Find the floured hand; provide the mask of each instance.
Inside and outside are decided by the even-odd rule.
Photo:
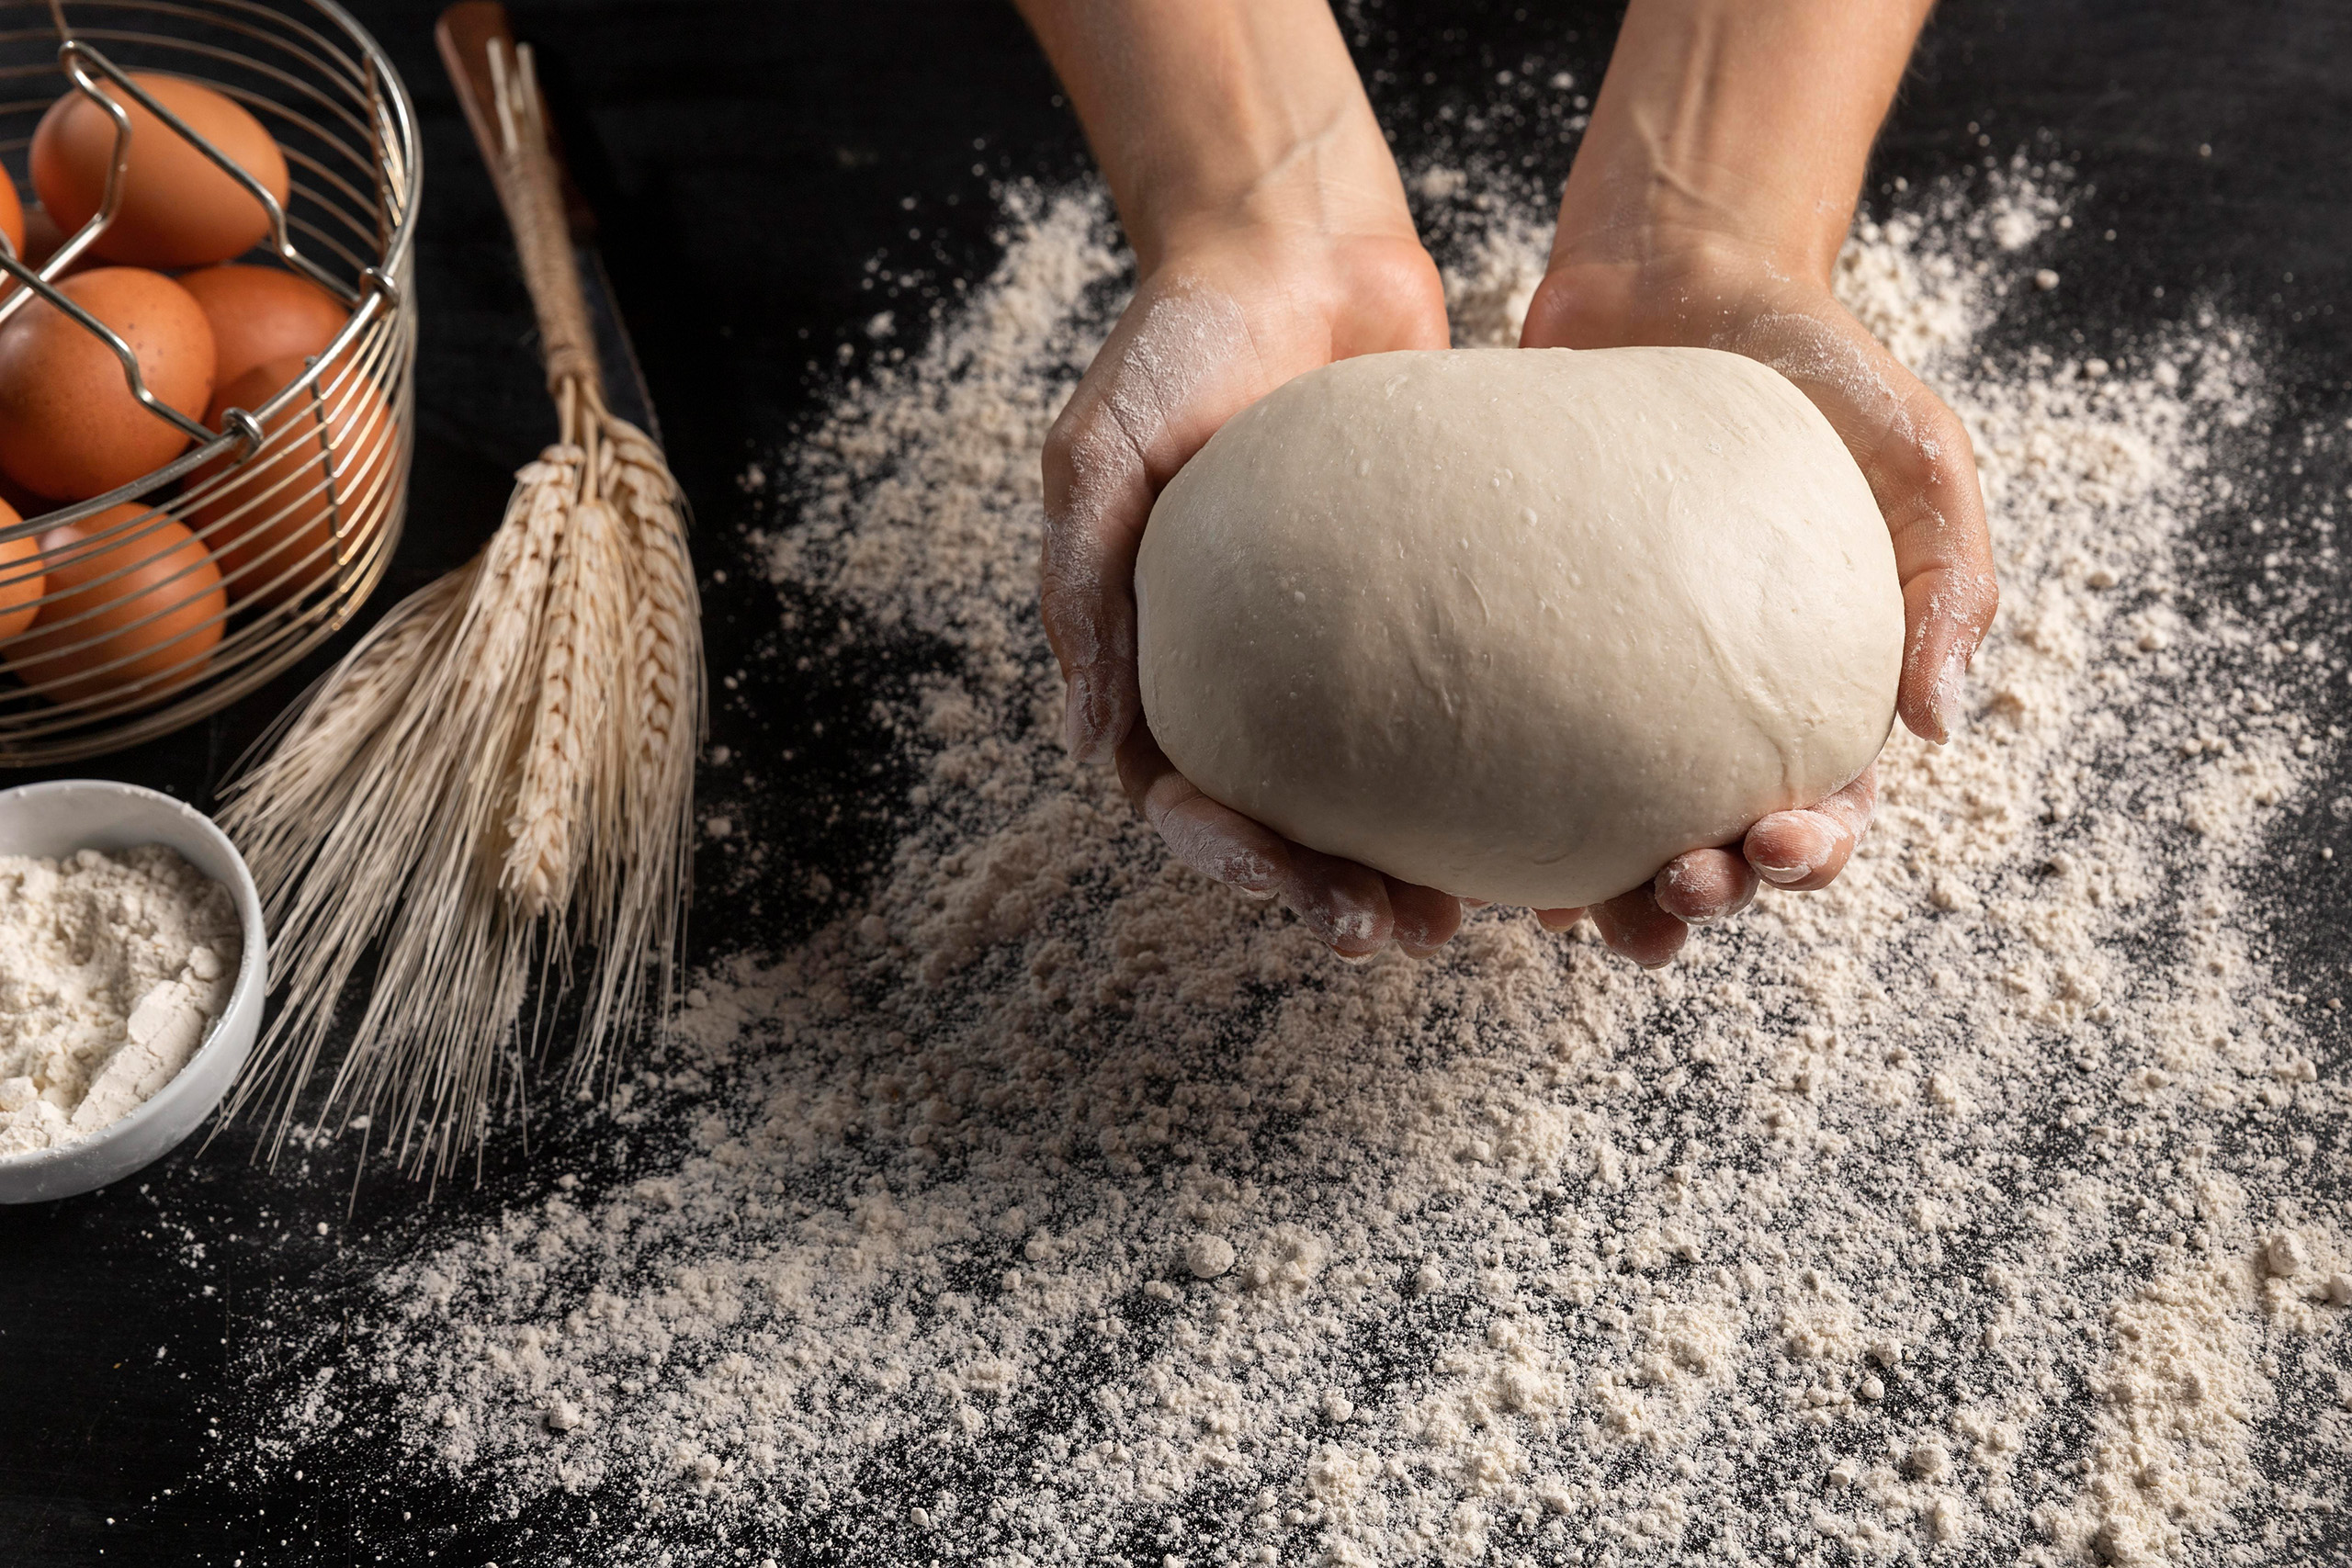
[[[1342,957],[1365,957],[1394,942],[1416,954],[1436,949],[1459,929],[1461,901],[1295,844],[1204,795],[1174,771],[1145,725],[1136,675],[1133,570],[1136,549],[1159,491],[1229,417],[1295,375],[1340,358],[1395,349],[1446,346],[1442,293],[1434,266],[1413,235],[1399,202],[1392,231],[1325,237],[1285,227],[1243,226],[1168,259],[1147,278],[1053,430],[1046,450],[1046,528],[1043,583],[1044,624],[1067,679],[1066,741],[1082,761],[1115,756],[1125,788],[1182,863],[1250,896],[1279,898]]]
[[[1589,348],[1647,344],[1702,346],[1743,354],[1780,370],[1818,407],[1851,451],[1886,517],[1904,592],[1907,637],[1896,713],[1917,735],[1941,743],[1959,728],[1965,672],[1998,604],[1987,533],[1971,445],[1957,417],[1890,355],[1824,288],[1792,279],[1725,245],[1693,244],[1687,253],[1657,246],[1637,261],[1557,259],[1530,305],[1524,344]],[[1590,911],[1609,945],[1647,965],[1665,964],[1681,945],[1689,926],[1726,918],[1751,901],[1759,880],[1791,891],[1815,891],[1837,877],[1868,826],[1876,798],[1871,772],[1810,809],[1777,813],[1755,825],[1739,846],[1697,849],[1668,864],[1651,884]],[[1571,925],[1577,911],[1548,911],[1547,924]]]
[[[1778,369],[1820,409],[1855,458],[1887,521],[1904,594],[1906,637],[1896,708],[1903,724],[1932,742],[1948,740],[1962,720],[1964,676],[1998,604],[1988,535],[1971,445],[1959,419],[1838,302],[1828,284],[1855,209],[1870,150],[1928,10],[1928,0],[1793,0],[1764,6],[1726,0],[1634,0],[1565,192],[1548,272],[1532,300],[1521,341],[1530,347],[1701,346],[1741,354]],[[1826,887],[1843,869],[1871,818],[1876,779],[1869,771],[1826,800],[1758,821],[1737,845],[1694,849],[1664,867],[1651,884],[1589,911],[1610,946],[1649,966],[1668,962],[1694,926],[1738,913],[1763,882],[1797,892]],[[1546,911],[1546,924],[1565,928],[1585,911]]]

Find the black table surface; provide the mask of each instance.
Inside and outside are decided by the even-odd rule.
[[[746,674],[717,705],[713,739],[752,759],[792,746],[800,760],[727,807],[767,841],[798,848],[760,874],[705,875],[696,955],[785,942],[838,909],[801,893],[815,870],[853,898],[899,805],[869,774],[889,746],[866,719],[874,685],[904,677],[860,654],[787,682],[795,653],[742,535],[757,506],[736,477],[783,446],[855,365],[835,356],[877,307],[861,269],[871,255],[947,280],[990,265],[993,181],[1080,178],[1088,159],[1048,73],[1009,6],[989,0],[519,0],[517,31],[537,44],[681,478],[695,506],[713,669]],[[482,1183],[422,1195],[397,1177],[360,1182],[332,1160],[256,1164],[251,1134],[238,1128],[103,1193],[0,1213],[0,1563],[414,1562],[553,1562],[566,1547],[561,1517],[479,1520],[459,1492],[371,1475],[288,1477],[229,1491],[208,1471],[209,1427],[251,1407],[240,1368],[283,1326],[267,1319],[273,1286],[358,1255],[386,1258],[507,1201],[524,1168],[510,1141],[496,1144]],[[2138,325],[2197,295],[2273,327],[2283,406],[2305,413],[2345,402],[2352,243],[2352,7],[2329,0],[1948,0],[1924,42],[1871,175],[1922,180],[2020,146],[2075,164],[2086,210],[2119,240],[2086,255],[2068,289],[2086,320]],[[348,0],[403,72],[423,119],[426,178],[417,275],[423,314],[414,492],[398,566],[369,614],[469,555],[500,515],[514,466],[551,434],[526,305],[492,197],[430,44],[435,0]],[[1440,107],[1479,103],[1500,68],[1568,69],[1597,81],[1616,8],[1556,1],[1399,0],[1343,7],[1381,110],[1408,157],[1430,137]],[[73,772],[131,778],[200,802],[324,657],[209,723]],[[2294,930],[2310,963],[2340,968],[2352,947],[2341,908],[2315,906]]]

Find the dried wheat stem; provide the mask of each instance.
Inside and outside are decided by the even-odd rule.
[[[287,996],[231,1109],[274,1099],[281,1145],[328,1041],[336,1006],[372,958],[372,987],[318,1115],[359,1109],[373,1117],[379,1148],[437,1179],[480,1142],[492,1119],[524,1109],[520,1014],[537,975],[543,1020],[571,984],[574,944],[594,948],[574,1081],[610,1068],[614,1044],[641,1025],[650,976],[664,1008],[674,996],[691,873],[694,766],[705,716],[700,629],[681,493],[654,444],[603,407],[571,256],[528,61],[500,79],[503,180],[546,339],[561,437],[518,474],[503,522],[474,562],[401,604],[319,686],[243,780],[225,820],[249,852],[272,916]]]
[[[657,448],[635,427],[606,416],[605,486],[631,539],[628,679],[631,724],[622,781],[631,882],[613,918],[590,1000],[590,1037],[602,1041],[617,1021],[634,1019],[642,1010],[649,956],[656,977],[655,1001],[665,1011],[674,999],[692,869],[694,766],[704,728],[705,690],[698,601],[685,546],[684,501]],[[598,1065],[593,1054],[574,1058],[575,1072],[589,1073]]]
[[[614,516],[603,501],[590,498],[571,512],[549,596],[536,715],[505,826],[508,841],[500,880],[526,919],[561,913],[571,896],[582,852],[601,835],[574,831],[578,818],[592,807],[598,749],[614,722],[613,701],[626,623],[621,596],[624,573]]]

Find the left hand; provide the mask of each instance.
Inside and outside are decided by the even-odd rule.
[[[1970,442],[1958,418],[1838,303],[1828,285],[1860,193],[1871,145],[1892,99],[1931,0],[1632,0],[1565,192],[1549,268],[1529,308],[1524,346],[1702,346],[1743,354],[1778,369],[1815,403],[1852,453],[1887,520],[1905,595],[1906,640],[1896,712],[1916,734],[1941,743],[1960,724],[1963,678],[1998,604],[1990,546]],[[1693,926],[1738,912],[1764,881],[1794,892],[1826,887],[1843,869],[1873,813],[1875,770],[1813,807],[1763,818],[1736,845],[1696,848],[1670,862],[1648,885],[1589,910],[1608,946],[1648,966],[1668,963]],[[1543,911],[1546,924],[1563,930],[1587,910]]]
[[[1722,237],[1652,235],[1652,243],[1627,248],[1621,231],[1597,258],[1565,244],[1530,305],[1523,347],[1702,346],[1743,354],[1780,370],[1823,412],[1855,457],[1888,522],[1905,603],[1906,643],[1896,712],[1912,732],[1940,744],[1959,727],[1963,677],[1998,604],[1987,532],[1970,441],[1957,416],[1883,347],[1823,285],[1797,276]],[[1815,891],[1836,879],[1870,823],[1875,801],[1874,767],[1821,803],[1765,817],[1735,846],[1697,848],[1671,861],[1650,884],[1588,910],[1542,911],[1545,925],[1562,931],[1589,911],[1608,946],[1650,967],[1665,964],[1682,946],[1690,926],[1724,919],[1747,907],[1762,881],[1790,891]]]

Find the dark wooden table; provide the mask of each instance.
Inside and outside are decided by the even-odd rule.
[[[909,251],[904,197],[922,205],[921,263],[944,279],[990,263],[989,182],[1010,175],[1069,179],[1085,168],[1084,148],[1025,32],[998,0],[522,0],[515,22],[540,47],[681,476],[697,507],[714,669],[751,671],[718,709],[715,739],[752,757],[791,744],[803,760],[757,800],[729,805],[757,832],[809,846],[789,876],[822,869],[846,897],[860,886],[889,801],[868,769],[888,748],[865,717],[875,687],[903,680],[913,659],[858,655],[786,684],[775,595],[741,550],[743,465],[783,442],[841,374],[832,355],[876,307],[857,285],[867,255]],[[234,1428],[245,1392],[229,1371],[292,1328],[266,1315],[275,1283],[387,1255],[503,1202],[524,1178],[503,1144],[480,1189],[444,1192],[431,1212],[398,1179],[351,1186],[347,1166],[251,1163],[251,1136],[235,1130],[108,1192],[0,1214],[0,1564],[423,1562],[556,1562],[566,1548],[563,1512],[484,1525],[446,1491],[368,1474],[274,1478],[232,1495],[204,1476],[214,1421]],[[2082,171],[2085,210],[2119,241],[2074,253],[2070,305],[2096,323],[2145,325],[2200,290],[2271,327],[2287,412],[2342,411],[2351,362],[2352,10],[2332,0],[1947,0],[1885,137],[1874,177],[1932,178],[1995,148],[2061,149]],[[424,120],[427,172],[418,281],[424,316],[415,492],[398,570],[377,607],[470,554],[500,513],[512,468],[549,434],[525,300],[493,201],[429,41],[434,0],[350,0],[403,70]],[[1532,57],[1595,81],[1615,22],[1612,6],[1397,0],[1363,6],[1365,66],[1391,68],[1374,96],[1406,153],[1426,141],[1440,105],[1479,102],[1499,68]],[[84,769],[150,783],[199,801],[306,676],[297,673],[206,727]],[[707,895],[696,912],[702,953],[786,941],[831,912],[776,882]],[[2340,907],[2285,923],[2282,940],[2341,964],[2348,934]]]

